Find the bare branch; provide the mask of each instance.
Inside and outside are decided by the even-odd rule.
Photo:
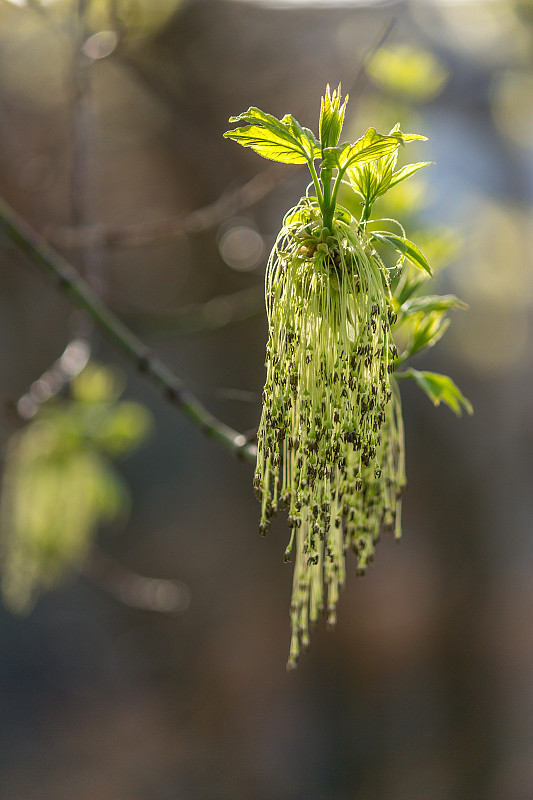
[[[252,318],[264,312],[265,305],[264,294],[264,284],[257,285],[228,294],[218,295],[203,303],[193,303],[173,312],[147,313],[143,312],[123,313],[129,323],[135,321],[135,325],[153,332],[183,336],[220,330],[230,324]]]
[[[212,228],[240,210],[250,207],[261,200],[282,180],[281,171],[270,166],[242,186],[225,193],[214,202],[182,216],[175,216],[120,226],[108,226],[104,225],[60,228],[47,231],[48,238],[55,246],[68,248],[94,246],[131,247],[156,241],[178,238],[187,234],[201,232]]]
[[[166,398],[180,409],[185,416],[209,438],[217,442],[243,460],[254,462],[256,455],[255,447],[248,443],[245,436],[215,418],[185,386],[181,380],[112,312],[72,266],[59,254],[12,209],[0,199],[0,229],[9,241],[34,264],[49,275],[58,287],[68,295],[76,305],[86,311],[99,329],[124,352],[129,359],[158,386]]]
[[[120,602],[128,606],[139,610],[172,614],[182,613],[188,609],[191,599],[191,592],[189,588],[183,581],[175,579],[151,578],[132,571],[107,554],[95,544],[90,557],[83,567],[83,572],[86,577],[113,596]]]
[[[364,90],[365,86],[368,82],[368,76],[366,72],[366,68],[368,63],[385,44],[394,30],[397,21],[395,17],[391,17],[383,26],[376,39],[371,45],[368,50],[363,56],[349,89],[349,94],[356,98],[360,98],[361,94]]]

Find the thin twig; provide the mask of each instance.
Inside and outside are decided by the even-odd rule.
[[[106,553],[97,545],[93,545],[91,556],[83,565],[83,574],[90,580],[95,583],[125,605],[139,610],[171,614],[179,614],[187,610],[191,601],[191,590],[183,581],[176,579],[150,578],[132,571]]]
[[[72,216],[75,226],[94,224],[94,184],[92,179],[93,169],[90,163],[94,126],[94,117],[92,109],[89,67],[90,63],[82,51],[82,46],[88,35],[86,19],[90,9],[90,0],[78,0],[70,33],[72,53],[71,84],[71,125],[72,159],[70,179],[70,195]],[[21,420],[28,420],[36,414],[42,404],[61,393],[66,385],[84,368],[90,357],[91,349],[90,338],[92,323],[86,314],[74,312],[70,322],[71,338],[60,358],[34,381],[27,392],[21,396],[16,405],[16,411]],[[89,283],[94,283],[94,279],[101,279],[101,250],[93,247],[84,247],[80,254],[83,276]],[[44,10],[35,3],[30,7],[42,14]]]
[[[72,154],[69,181],[71,210],[74,229],[98,226],[95,175],[98,167],[94,162],[94,144],[96,133],[96,122],[91,80],[91,67],[93,62],[83,51],[83,46],[90,33],[87,20],[91,11],[91,0],[77,0],[77,4],[73,11],[71,42],[72,56],[70,75],[70,91],[71,97],[70,120]],[[102,291],[103,269],[103,255],[100,243],[96,242],[83,243],[80,255],[81,273],[88,283]]]
[[[281,181],[281,170],[269,167],[241,186],[224,194],[212,203],[186,214],[120,226],[103,225],[78,227],[65,227],[47,231],[47,236],[54,245],[60,247],[85,247],[90,246],[131,247],[156,241],[178,238],[186,234],[203,232],[212,228],[240,210],[250,207],[265,197]]]
[[[30,227],[24,219],[0,199],[0,229],[15,246],[35,264],[52,277],[56,285],[70,297],[75,304],[87,312],[98,328],[125,353],[128,358],[159,387],[166,398],[180,409],[185,416],[207,436],[231,451],[240,458],[252,462],[256,456],[255,447],[246,441],[246,437],[214,417],[184,385],[182,381],[111,311],[71,265],[45,242],[43,238]]]
[[[368,80],[368,75],[366,71],[366,66],[376,54],[384,45],[390,36],[396,25],[397,19],[393,16],[389,21],[385,23],[374,43],[370,47],[366,53],[364,53],[349,90],[349,94],[356,98],[360,97],[365,84]]]
[[[228,294],[218,295],[203,303],[195,303],[185,306],[174,312],[126,312],[121,315],[126,318],[127,324],[135,323],[135,327],[148,330],[152,333],[176,336],[182,336],[216,331],[233,323],[250,319],[264,313],[265,306],[264,293],[264,285],[260,284]]]

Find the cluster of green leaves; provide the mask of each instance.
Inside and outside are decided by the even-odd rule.
[[[91,364],[71,382],[71,398],[55,399],[44,404],[31,421],[13,435],[7,445],[0,503],[2,566],[2,590],[7,606],[20,613],[30,609],[40,591],[53,585],[72,569],[80,566],[87,555],[99,524],[126,516],[129,505],[129,492],[110,461],[136,448],[151,428],[151,418],[144,407],[134,402],[119,401],[121,382],[115,373],[107,368]]]
[[[346,174],[350,180],[358,182],[361,168],[387,158],[387,164],[395,163],[394,155],[402,144],[426,138],[416,134],[403,134],[397,125],[388,135],[379,134],[372,127],[356,142],[339,143],[348,97],[342,104],[340,85],[332,94],[328,85],[322,100],[319,127],[320,139],[308,128],[304,127],[290,114],[285,115],[281,120],[254,107],[237,116],[230,118],[230,122],[245,122],[244,126],[228,131],[224,135],[253,150],[263,157],[279,162],[297,164],[307,164],[312,177],[325,227],[332,227],[338,192]],[[363,186],[363,195],[365,199],[365,212],[368,218],[373,202],[374,186],[370,194]],[[407,171],[403,177],[400,170],[394,177],[396,183],[409,176]],[[315,162],[319,158],[321,164],[316,169]],[[384,176],[381,181],[384,186]]]
[[[303,127],[290,113],[279,119],[254,107],[230,120],[244,125],[226,132],[225,136],[269,159],[290,164],[307,164],[312,178],[323,227],[334,230],[336,218],[351,221],[379,251],[384,247],[397,253],[397,259],[389,271],[393,300],[397,317],[395,332],[405,345],[396,363],[397,368],[409,357],[437,343],[449,325],[448,313],[454,309],[465,308],[465,304],[453,295],[422,295],[425,280],[432,275],[428,261],[418,246],[407,238],[401,225],[394,220],[389,220],[400,232],[374,229],[378,222],[370,219],[374,203],[389,190],[414,175],[433,162],[415,162],[396,169],[400,147],[416,140],[426,140],[423,135],[402,133],[398,124],[387,134],[381,134],[371,127],[358,141],[340,143],[348,98],[341,102],[341,86],[331,92],[329,84],[322,99],[319,123],[319,139],[309,128]],[[471,414],[472,406],[449,377],[433,373],[408,370],[395,374],[399,378],[413,378],[434,404],[444,403],[458,415],[464,407]],[[339,188],[346,187],[361,200],[361,212],[358,220],[338,203]]]

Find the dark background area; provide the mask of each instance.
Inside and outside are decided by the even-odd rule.
[[[533,5],[529,2],[368,2],[318,4],[210,0],[89,4],[81,33],[77,3],[0,2],[0,193],[93,282],[103,296],[221,419],[243,431],[255,427],[259,414],[266,326],[259,298],[266,257],[283,215],[306,187],[304,168],[271,164],[221,138],[229,117],[255,105],[279,116],[289,111],[316,131],[320,96],[327,82],[351,93],[346,134],[355,139],[371,124],[382,130],[395,123],[429,137],[408,159],[436,161],[418,185],[417,226],[447,226],[462,243],[449,269],[437,278],[436,291],[458,293],[471,308],[456,314],[447,337],[414,365],[452,375],[474,406],[476,415],[458,420],[445,408],[435,409],[414,386],[403,385],[409,487],[404,498],[404,537],[399,545],[384,535],[365,580],[356,579],[351,558],[335,631],[319,626],[295,674],[286,672],[291,567],[282,563],[288,529],[280,518],[264,540],[257,535],[258,507],[251,488],[252,469],[202,437],[98,334],[92,335],[95,356],[128,374],[128,396],[149,405],[156,422],[151,441],[120,465],[135,498],[129,523],[118,533],[101,532],[99,547],[127,568],[144,575],[181,580],[192,598],[181,614],[162,614],[125,607],[89,576],[76,576],[40,599],[27,618],[0,610],[0,796],[10,800],[523,800],[533,799],[533,559],[531,474],[533,467],[532,357],[529,346],[532,319],[533,83]],[[5,412],[0,428],[4,442],[13,428],[9,408],[61,353],[75,324],[69,301],[3,241],[0,264],[0,386]],[[365,59],[382,39],[384,48],[406,44],[433,54],[443,73],[432,91],[419,72],[388,88],[363,70]],[[263,197],[253,204],[240,203],[204,231],[148,236],[139,243],[132,234],[152,220],[182,217],[218,200],[261,173]],[[79,225],[128,229],[121,242],[76,239]],[[188,333],[184,320],[198,319],[209,330]],[[196,306],[247,289],[239,300]]]

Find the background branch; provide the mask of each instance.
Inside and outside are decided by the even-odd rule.
[[[268,167],[242,186],[224,193],[214,202],[187,214],[120,226],[100,225],[65,227],[48,231],[47,236],[54,245],[62,247],[85,247],[97,245],[101,246],[130,247],[162,240],[177,238],[184,235],[209,230],[240,210],[250,207],[262,199],[283,180],[282,171],[276,168]]]
[[[239,457],[252,463],[255,459],[255,447],[248,443],[245,436],[215,418],[185,386],[181,380],[111,311],[71,265],[55,251],[12,209],[0,199],[0,228],[6,237],[16,248],[53,279],[57,286],[71,298],[75,304],[87,312],[97,327],[116,345],[121,349],[130,360],[158,386],[166,398],[180,409],[184,415],[208,437],[219,443]]]
[[[140,311],[126,312],[121,316],[126,317],[129,324],[134,322],[137,327],[161,334],[180,336],[210,332],[221,329],[233,323],[249,319],[264,313],[265,306],[264,291],[264,285],[262,283],[232,293],[218,295],[203,303],[191,303],[174,312],[144,312]]]

